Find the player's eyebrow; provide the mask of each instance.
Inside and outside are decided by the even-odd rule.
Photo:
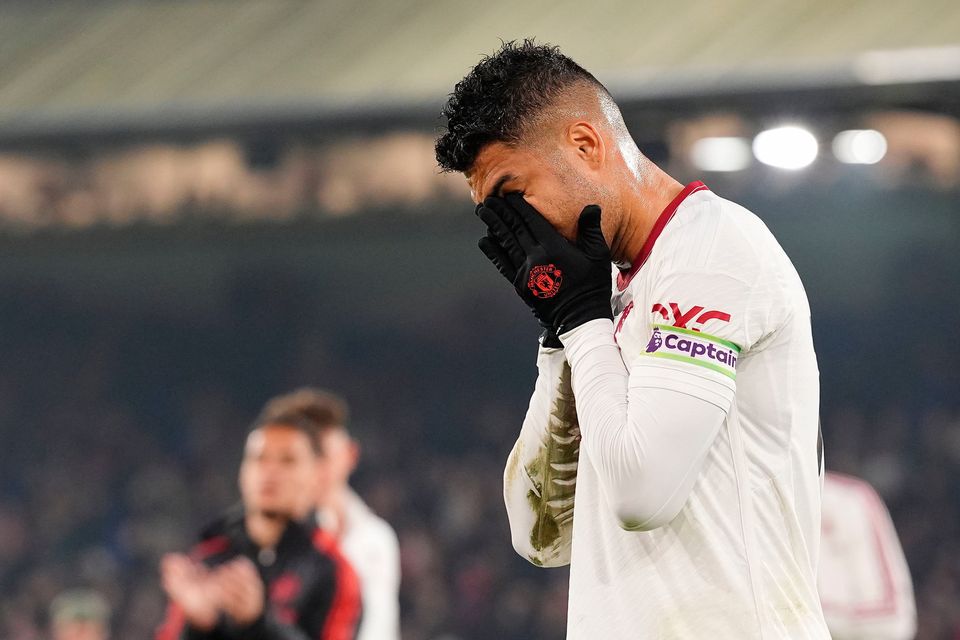
[[[512,174],[508,173],[501,176],[496,182],[493,187],[488,193],[486,197],[502,197],[502,190],[505,184],[513,180],[516,180],[516,176]]]

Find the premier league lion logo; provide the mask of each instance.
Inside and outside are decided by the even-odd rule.
[[[659,328],[654,328],[651,338],[646,347],[646,353],[651,353],[657,351],[661,347],[662,343],[662,337]]]
[[[540,298],[552,298],[558,291],[562,282],[562,271],[553,264],[535,266],[531,271],[527,286],[535,297]]]

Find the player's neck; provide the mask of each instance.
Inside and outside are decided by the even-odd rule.
[[[320,510],[328,521],[323,528],[328,528],[337,538],[341,537],[346,526],[346,512],[347,490],[346,486],[335,488],[326,495],[318,506]]]
[[[246,513],[245,520],[246,530],[251,540],[260,548],[272,548],[276,546],[283,534],[290,519],[279,515],[260,512]]]
[[[639,172],[639,179],[626,185],[621,195],[623,206],[623,214],[618,232],[610,246],[614,262],[621,263],[630,263],[635,259],[650,235],[659,216],[684,188],[682,184],[663,171],[649,160],[645,160]]]

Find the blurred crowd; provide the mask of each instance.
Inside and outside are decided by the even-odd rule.
[[[157,563],[164,552],[189,548],[202,525],[237,501],[236,476],[246,432],[259,407],[272,394],[308,381],[337,386],[354,404],[354,431],[364,448],[355,486],[374,510],[395,526],[401,540],[403,634],[404,638],[561,637],[565,624],[566,571],[540,571],[513,554],[500,495],[501,464],[521,414],[503,408],[493,376],[486,379],[486,388],[460,388],[454,379],[427,396],[421,391],[438,372],[403,370],[417,344],[358,358],[348,343],[328,352],[293,322],[266,331],[252,307],[283,308],[283,302],[235,300],[222,317],[198,327],[134,318],[119,322],[73,312],[35,292],[23,297],[11,294],[3,311],[8,322],[0,343],[6,366],[0,372],[0,438],[4,443],[0,508],[0,637],[11,640],[47,639],[53,601],[64,589],[90,588],[103,595],[112,608],[112,638],[150,638],[166,605],[158,584]],[[444,394],[464,423],[429,426],[450,413],[436,405]],[[243,360],[257,366],[243,376]]]
[[[325,215],[343,216],[384,204],[416,204],[445,195],[463,196],[467,187],[457,176],[439,173],[434,167],[433,136],[427,133],[399,132],[376,136],[357,136],[322,145],[300,134],[287,141],[265,136],[244,143],[228,138],[214,138],[192,143],[155,142],[89,149],[82,153],[0,152],[0,225],[25,231],[56,227],[83,228],[102,224],[124,226],[137,223],[170,224],[198,215],[206,218],[245,221],[254,219],[286,221],[306,211],[323,211]]]
[[[364,449],[354,485],[374,510],[394,526],[400,538],[403,576],[401,595],[403,637],[409,640],[562,639],[565,626],[567,570],[534,568],[512,552],[501,494],[501,466],[515,438],[534,379],[535,322],[516,323],[511,299],[465,293],[425,327],[362,320],[362,315],[323,313],[323,300],[293,279],[261,282],[247,273],[202,317],[94,310],[42,287],[4,288],[0,300],[0,443],[0,639],[25,640],[49,639],[55,598],[67,589],[90,588],[108,603],[112,639],[148,638],[164,614],[156,567],[163,552],[189,548],[201,526],[237,500],[236,475],[246,429],[267,397],[306,384],[335,388],[351,402],[355,418],[351,428]],[[916,582],[920,640],[960,639],[960,406],[943,366],[956,368],[957,345],[944,342],[936,353],[897,339],[898,315],[870,337],[887,346],[884,350],[861,349],[853,340],[865,325],[824,315],[814,324],[825,381],[823,422],[827,467],[868,478],[888,502]],[[519,348],[492,349],[490,335]],[[864,383],[863,371],[877,371],[877,376]],[[945,329],[954,316],[940,314]],[[902,375],[884,376],[884,367]]]

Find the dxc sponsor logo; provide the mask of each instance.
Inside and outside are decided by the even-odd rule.
[[[651,313],[659,313],[664,320],[670,322],[672,317],[672,323],[674,327],[688,329],[694,331],[699,331],[703,324],[710,320],[719,320],[725,322],[730,322],[731,314],[717,310],[707,310],[702,306],[695,306],[684,312],[676,302],[669,302],[668,307],[656,302],[651,309]]]

